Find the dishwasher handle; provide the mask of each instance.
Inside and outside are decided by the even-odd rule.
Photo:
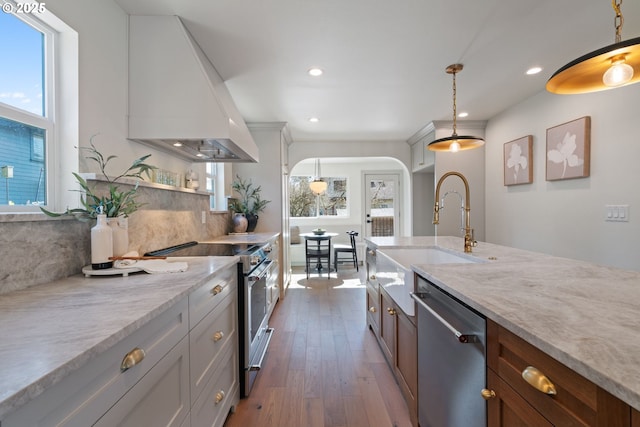
[[[454,334],[460,343],[466,344],[467,343],[474,343],[478,341],[477,335],[472,334],[464,334],[459,331],[453,326],[438,314],[436,311],[423,301],[423,295],[426,294],[418,293],[411,293],[411,297],[438,320],[442,324]]]

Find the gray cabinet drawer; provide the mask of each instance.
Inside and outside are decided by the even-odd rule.
[[[189,296],[189,324],[191,329],[207,315],[212,310],[217,306],[232,289],[237,289],[237,264],[219,271],[208,282],[192,292]]]
[[[189,353],[188,338],[185,337],[155,366],[104,415],[94,426],[99,427],[130,427],[153,426],[180,427],[189,411]]]
[[[221,427],[223,424],[230,409],[238,403],[239,399],[239,386],[237,378],[238,366],[238,360],[234,349],[230,345],[224,352],[211,378],[205,386],[202,393],[192,406],[191,411],[191,427]]]
[[[49,389],[20,409],[2,420],[2,427],[41,427],[59,426],[70,427],[74,426],[83,427],[90,426],[99,418],[133,386],[188,333],[187,314],[187,299],[185,298],[97,357],[65,378],[58,384]],[[120,367],[124,357],[137,347],[145,351],[145,356],[138,364],[123,372]]]
[[[190,347],[191,394],[194,400],[201,392],[214,370],[221,363],[221,355],[224,349],[237,347],[237,307],[236,289],[232,289],[224,298],[214,311],[210,312],[205,318],[192,329],[189,335]]]

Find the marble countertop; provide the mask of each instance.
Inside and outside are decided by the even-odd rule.
[[[411,264],[414,271],[502,326],[506,328],[640,411],[640,329],[637,324],[640,313],[640,273],[486,243],[479,242],[472,255],[488,261],[484,263],[456,264]],[[434,245],[463,252],[463,239],[454,237],[381,237],[365,239],[381,250],[385,248],[420,247]]]
[[[9,412],[23,405],[63,378],[138,329],[203,284],[216,272],[238,262],[238,258],[234,256],[218,257],[175,257],[171,261],[188,261],[188,270],[180,273],[154,274],[138,273],[127,276],[99,276],[87,278],[79,275],[5,294],[0,296],[0,405],[0,420]]]
[[[258,244],[265,243],[274,239],[278,237],[280,233],[278,232],[260,232],[258,233],[234,234],[220,236],[209,240],[203,241],[198,242],[201,243],[213,243],[236,244]]]

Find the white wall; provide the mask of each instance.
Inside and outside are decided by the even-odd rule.
[[[486,132],[486,240],[490,242],[618,267],[640,270],[638,255],[638,239],[640,235],[640,192],[637,187],[640,177],[640,135],[639,131],[640,84],[592,94],[574,95],[558,95],[542,92],[492,119],[488,124]],[[561,181],[545,181],[546,129],[584,116],[591,116],[591,177]],[[533,184],[506,187],[503,184],[503,144],[529,134],[533,136]],[[608,204],[626,204],[630,206],[630,221],[626,223],[604,222],[604,207]]]

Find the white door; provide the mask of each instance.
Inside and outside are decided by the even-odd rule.
[[[366,220],[365,235],[369,237],[390,236],[397,236],[399,233],[399,189],[400,175],[397,173],[365,173],[363,182],[365,186],[363,193],[365,196],[365,210]]]

